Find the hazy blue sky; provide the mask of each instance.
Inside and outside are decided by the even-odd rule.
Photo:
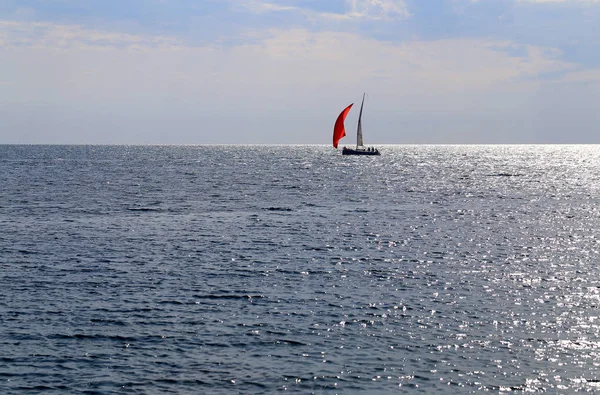
[[[339,112],[367,92],[363,127],[366,143],[600,143],[600,0],[270,0],[1,0],[0,5],[0,143],[134,143],[145,144],[264,143],[330,143],[333,124]],[[347,128],[354,131],[358,108],[348,116]],[[353,131],[341,144],[354,143]]]

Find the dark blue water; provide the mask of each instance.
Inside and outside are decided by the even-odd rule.
[[[563,393],[600,391],[600,146],[381,146],[382,157],[344,157],[328,146],[0,146],[0,394],[124,393],[163,394],[296,392],[301,393],[453,393],[521,391]]]

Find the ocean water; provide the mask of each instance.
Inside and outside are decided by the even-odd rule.
[[[342,157],[338,151],[326,146],[5,146],[0,147],[0,394],[85,394],[310,393],[404,393],[545,392],[549,393],[600,392],[600,146],[381,146],[382,157]]]

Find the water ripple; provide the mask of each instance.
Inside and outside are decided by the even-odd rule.
[[[388,146],[376,160],[343,157],[322,146],[193,146],[137,147],[115,146],[0,146],[0,296],[0,393],[270,393],[282,391],[301,393],[388,393],[402,389],[417,393],[524,392],[598,392],[600,387],[599,254],[600,150],[594,146]]]

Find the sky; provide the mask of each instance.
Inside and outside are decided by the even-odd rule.
[[[600,0],[63,0],[0,0],[0,144],[330,144],[335,117],[350,103],[358,103],[366,91],[363,125],[365,144],[461,144],[600,143]],[[348,135],[340,144],[353,145],[358,111],[356,104],[345,122]]]

